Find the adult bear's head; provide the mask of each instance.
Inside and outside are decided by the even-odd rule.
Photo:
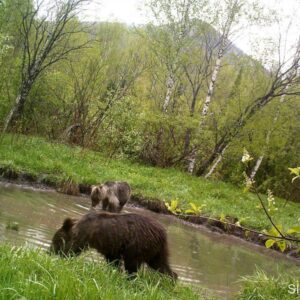
[[[50,253],[58,254],[64,256],[68,255],[72,255],[73,234],[72,229],[76,221],[70,218],[66,218],[68,219],[65,219],[61,228],[57,230],[52,240],[52,243],[50,247]]]

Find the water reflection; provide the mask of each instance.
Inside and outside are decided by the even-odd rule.
[[[228,236],[216,234],[183,223],[171,217],[155,214],[141,209],[127,208],[125,210],[153,216],[165,225],[168,232],[171,254],[171,261],[172,267],[178,273],[181,280],[190,283],[203,286],[218,292],[222,299],[230,298],[238,288],[238,281],[241,276],[253,274],[257,266],[268,273],[275,274],[282,272],[297,272],[298,269],[294,261],[290,261],[281,255],[260,247],[250,245]],[[6,184],[0,184],[0,242],[8,241],[16,245],[27,244],[48,249],[52,236],[56,229],[60,227],[65,217],[78,217],[86,212],[89,208],[89,198],[68,196],[50,191],[42,191]],[[6,226],[10,222],[19,222],[19,231],[7,230]]]

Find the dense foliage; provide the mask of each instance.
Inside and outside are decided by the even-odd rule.
[[[51,34],[55,20],[43,19],[40,14],[35,14],[35,5],[29,1],[3,0],[0,4],[0,126],[6,127],[9,115],[16,106],[16,99],[24,98],[23,106],[17,109],[16,120],[8,130],[25,134],[37,135],[99,151],[110,157],[126,157],[152,165],[187,170],[191,161],[196,165],[191,169],[195,175],[206,175],[239,184],[243,183],[241,156],[245,146],[256,158],[263,157],[255,178],[260,189],[265,191],[270,187],[276,195],[299,199],[299,178],[291,185],[287,167],[299,166],[300,141],[299,128],[299,82],[291,67],[285,77],[277,75],[283,73],[282,66],[275,65],[267,71],[262,65],[229,43],[231,28],[221,24],[237,25],[243,11],[240,7],[230,6],[233,13],[215,21],[213,10],[204,9],[205,1],[192,1],[193,5],[178,20],[174,17],[180,10],[180,1],[173,1],[174,9],[168,13],[167,1],[148,1],[148,9],[156,18],[155,24],[135,28],[116,23],[100,23],[92,24],[81,21],[71,14],[61,36],[42,62],[38,61],[31,66],[35,57],[39,59],[44,52],[36,46],[39,42],[47,44],[43,25]],[[213,85],[212,93],[208,99],[208,86],[219,61],[220,67]],[[248,168],[254,168],[257,160],[253,160]],[[206,14],[202,16],[198,13],[200,8]],[[204,111],[204,101],[209,104]],[[199,21],[201,16],[208,22]],[[29,93],[23,98],[24,90]]]

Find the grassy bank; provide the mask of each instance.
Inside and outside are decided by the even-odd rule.
[[[293,300],[300,299],[300,277],[294,277],[294,278],[284,275],[276,278],[268,276],[262,272],[257,272],[256,276],[251,276],[243,278],[243,287],[238,296],[237,300],[286,300]],[[297,289],[297,284],[298,286],[298,292]]]
[[[144,299],[207,299],[197,293],[190,288],[179,284],[174,284],[168,279],[148,270],[141,274],[134,280],[128,280],[125,275],[119,272],[104,262],[86,260],[84,256],[72,259],[63,259],[54,256],[50,256],[41,250],[32,250],[24,248],[12,248],[6,245],[0,245],[0,263],[1,267],[0,278],[0,299],[25,299],[36,300],[45,299],[90,299]]]
[[[243,225],[258,229],[269,228],[269,223],[261,209],[256,208],[259,203],[255,195],[249,193],[245,193],[240,189],[224,182],[211,181],[191,176],[187,174],[174,169],[164,169],[147,166],[120,159],[109,159],[96,152],[84,150],[78,147],[69,147],[65,145],[54,143],[50,143],[40,138],[24,136],[16,136],[6,135],[0,145],[0,165],[19,172],[23,171],[41,177],[46,175],[49,181],[59,182],[70,177],[77,183],[93,184],[109,180],[126,180],[131,184],[134,193],[139,193],[146,197],[152,197],[164,200],[178,199],[180,204],[187,207],[190,201],[198,205],[205,204],[204,213],[217,218],[223,214],[243,220]],[[278,198],[277,203],[279,210],[274,216],[277,224],[284,224],[286,228],[297,225],[297,220],[300,214],[300,204],[288,202],[284,208],[284,200]]]
[[[65,260],[55,256],[50,256],[42,250],[35,250],[22,247],[11,247],[7,245],[0,245],[0,263],[1,267],[0,278],[0,299],[28,299],[32,300],[49,299],[66,299],[70,300],[85,299],[131,299],[161,299],[206,300],[214,298],[202,290],[185,286],[179,283],[174,285],[169,279],[148,270],[140,272],[135,280],[128,280],[124,273],[120,273],[112,267],[101,261],[92,261],[84,256]],[[291,294],[300,282],[300,278],[292,278],[284,275],[278,278],[269,277],[259,271],[255,276],[243,278],[243,285],[241,290],[235,298],[237,300],[289,300],[300,299],[300,294]]]

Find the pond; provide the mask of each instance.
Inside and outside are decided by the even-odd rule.
[[[221,299],[230,299],[239,289],[239,279],[243,276],[253,274],[257,268],[274,275],[284,272],[293,274],[300,271],[295,260],[289,259],[279,253],[257,246],[227,235],[210,232],[206,228],[187,224],[170,216],[161,215],[142,209],[130,207],[125,207],[125,211],[135,212],[152,216],[163,223],[168,232],[170,247],[172,268],[178,273],[181,281],[201,286],[218,293]],[[14,245],[27,244],[31,246],[36,246],[48,249],[54,232],[59,228],[66,217],[79,217],[89,210],[90,204],[89,197],[77,197],[61,194],[54,191],[34,189],[34,188],[6,183],[0,183],[0,242],[8,242]],[[7,229],[7,224],[14,224],[15,221],[18,225],[18,230]]]

